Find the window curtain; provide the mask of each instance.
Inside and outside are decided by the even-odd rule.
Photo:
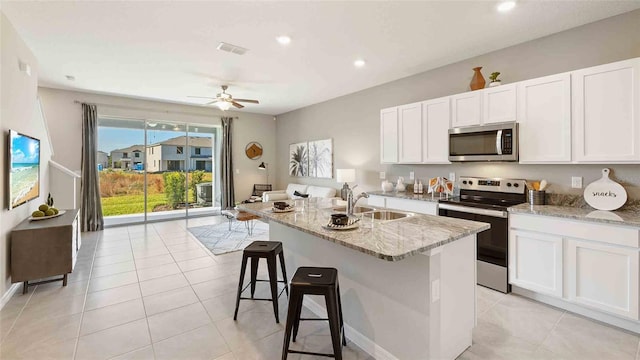
[[[104,229],[104,223],[102,211],[99,184],[99,179],[96,156],[97,154],[97,132],[98,130],[96,105],[82,103],[82,108],[82,166],[81,170],[82,174],[81,183],[81,231],[96,231]]]
[[[222,117],[222,138],[221,161],[221,209],[234,209],[235,204],[233,173],[232,148],[232,125],[233,117]]]

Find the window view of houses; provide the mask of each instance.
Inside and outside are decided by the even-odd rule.
[[[96,160],[99,173],[102,205],[104,217],[110,217],[151,214],[170,211],[178,216],[183,216],[187,207],[193,211],[215,205],[213,178],[213,157],[214,131],[207,133],[190,133],[174,131],[151,130],[147,131],[147,146],[144,145],[144,129],[117,128],[104,126],[99,129],[98,139],[100,151],[98,151]]]

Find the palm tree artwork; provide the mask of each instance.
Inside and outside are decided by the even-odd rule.
[[[298,177],[308,176],[308,156],[307,143],[299,143],[295,144],[290,144],[290,153],[289,172],[290,176],[300,176]]]
[[[309,142],[309,176],[321,178],[332,178],[333,169],[332,156],[332,139],[327,139],[325,140],[321,140]]]

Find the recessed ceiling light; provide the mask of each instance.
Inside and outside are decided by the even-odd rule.
[[[287,45],[291,42],[291,38],[290,37],[285,35],[281,35],[281,36],[276,37],[276,40],[282,45]]]
[[[75,77],[71,75],[65,75],[66,79],[70,81],[74,81],[75,79]]]
[[[360,67],[364,67],[366,63],[363,59],[358,59],[354,61],[354,66],[360,68]]]
[[[499,3],[497,7],[497,10],[500,12],[507,12],[511,10],[515,7],[516,3],[515,1],[504,1],[500,3]]]

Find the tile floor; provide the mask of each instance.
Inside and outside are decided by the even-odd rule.
[[[54,283],[31,288],[27,296],[18,292],[0,312],[0,359],[280,359],[284,320],[286,316],[286,297],[281,297],[280,316],[283,323],[275,324],[271,303],[242,301],[237,322],[232,319],[241,252],[215,256],[206,251],[187,231],[187,227],[218,223],[227,219],[212,217],[106,229],[102,232],[83,234],[83,244],[75,270],[70,276],[67,288]],[[473,344],[459,359],[638,359],[639,337],[514,295],[506,295],[478,287],[479,317]],[[324,322],[305,322],[301,326],[297,348],[309,351],[331,352],[329,332]],[[344,353],[345,359],[371,359],[350,342]],[[259,286],[259,296],[268,296],[268,288]],[[300,359],[297,354],[289,359]]]

